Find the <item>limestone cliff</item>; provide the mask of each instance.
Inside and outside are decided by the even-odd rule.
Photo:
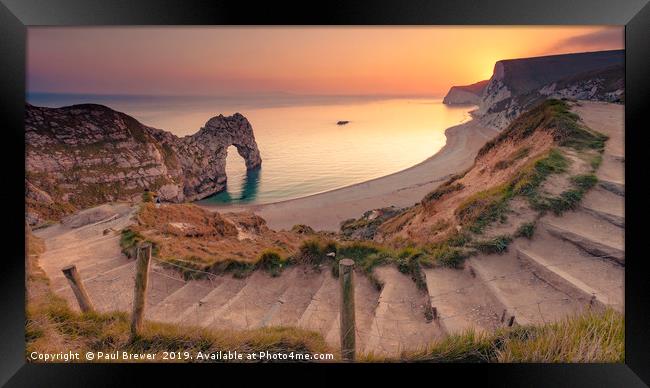
[[[457,104],[472,104],[477,105],[479,102],[483,91],[488,83],[488,80],[484,80],[470,85],[458,86],[452,86],[443,100],[444,104],[452,105]]]
[[[484,125],[499,129],[503,129],[522,112],[548,98],[595,100],[616,102],[624,100],[624,50],[619,50],[558,55],[498,61],[495,65],[493,74],[484,90],[478,103],[479,108],[475,113]]]
[[[221,191],[226,185],[225,165],[228,146],[235,146],[249,169],[260,168],[261,160],[251,125],[245,117],[238,113],[228,117],[221,115],[212,118],[195,134],[180,138],[168,132],[144,125],[130,116],[101,105],[87,104],[58,108],[37,107],[27,104],[25,121],[26,137],[26,194],[28,222],[33,225],[48,220],[57,219],[71,211],[109,201],[130,200],[140,195],[145,188],[158,192],[163,200],[177,202],[197,200]]]

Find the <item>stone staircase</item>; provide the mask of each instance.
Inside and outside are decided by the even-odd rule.
[[[580,208],[559,217],[547,215],[539,219],[533,239],[517,238],[505,254],[481,255],[468,259],[463,270],[440,268],[424,268],[427,291],[418,290],[414,282],[391,266],[377,267],[374,275],[385,285],[379,292],[363,274],[358,273],[355,280],[357,351],[379,355],[395,355],[404,350],[416,350],[453,333],[460,333],[470,328],[487,333],[508,324],[511,316],[517,324],[543,324],[577,313],[590,306],[598,308],[610,306],[619,311],[624,310],[624,212],[623,199],[618,190],[608,190],[607,185],[596,187],[587,194]],[[339,284],[327,267],[316,269],[304,266],[287,267],[278,278],[258,270],[243,280],[229,276],[211,276],[207,279],[185,281],[176,270],[163,267],[154,259],[151,268],[147,299],[146,318],[150,320],[220,329],[250,329],[273,326],[294,326],[317,331],[335,348],[339,345]],[[113,205],[119,217],[74,229],[60,224],[35,232],[46,242],[46,251],[39,261],[51,280],[51,287],[77,309],[76,300],[60,269],[69,264],[75,264],[97,309],[101,311],[132,311],[135,262],[121,254],[116,231],[128,225],[132,210],[125,205]],[[428,299],[439,319],[427,320]]]
[[[335,349],[339,344],[339,281],[331,275],[330,267],[293,266],[286,268],[280,276],[274,277],[263,271],[256,271],[246,278],[238,279],[228,275],[213,275],[205,279],[185,281],[179,273],[154,259],[151,264],[148,285],[145,318],[149,320],[219,329],[241,330],[275,326],[293,326],[318,331]],[[40,256],[40,264],[49,276],[52,289],[67,300],[73,309],[78,309],[78,304],[60,268],[75,263],[96,309],[102,312],[122,311],[130,313],[132,309],[135,275],[135,261],[120,253],[118,230],[129,224],[132,213],[131,208],[125,205],[112,205],[119,217],[96,224],[73,228],[59,224],[34,232],[45,240],[46,252]],[[435,323],[428,322],[425,313],[427,294],[416,288],[413,281],[392,267],[382,267],[377,270],[377,275],[385,285],[381,292],[360,272],[355,277],[355,290],[357,350],[380,355],[394,354],[400,350],[413,349],[441,338],[444,331]]]

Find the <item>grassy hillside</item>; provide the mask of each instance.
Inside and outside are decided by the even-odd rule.
[[[588,128],[581,123],[578,116],[570,111],[570,105],[564,101],[550,99],[519,116],[511,125],[481,148],[472,167],[460,174],[454,176],[424,197],[421,202],[370,225],[359,220],[346,221],[344,227],[347,234],[366,235],[360,230],[348,230],[353,227],[359,229],[373,227],[369,238],[386,245],[395,247],[412,246],[424,251],[429,258],[422,263],[454,267],[459,266],[465,257],[479,252],[494,253],[504,251],[513,238],[532,235],[537,219],[549,211],[558,214],[576,207],[586,192],[598,182],[594,174],[599,165],[604,144],[607,137]]]

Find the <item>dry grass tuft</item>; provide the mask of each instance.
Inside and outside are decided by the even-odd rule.
[[[610,309],[600,311],[588,310],[578,315],[553,323],[534,326],[523,326],[499,330],[492,334],[479,333],[469,330],[460,334],[451,335],[439,342],[430,345],[418,351],[406,352],[395,358],[378,356],[371,354],[361,355],[359,361],[406,362],[492,362],[499,363],[522,362],[547,363],[565,363],[624,362],[624,318],[622,314]]]

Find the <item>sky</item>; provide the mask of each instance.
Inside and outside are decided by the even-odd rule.
[[[530,26],[513,26],[399,27],[383,26],[379,27],[34,27],[28,28],[27,55],[27,88],[29,92],[101,94],[154,95],[213,95],[263,93],[288,93],[318,95],[405,95],[442,96],[451,86],[473,83],[490,77],[497,60],[566,53],[619,49],[624,48],[624,29],[620,26]]]

